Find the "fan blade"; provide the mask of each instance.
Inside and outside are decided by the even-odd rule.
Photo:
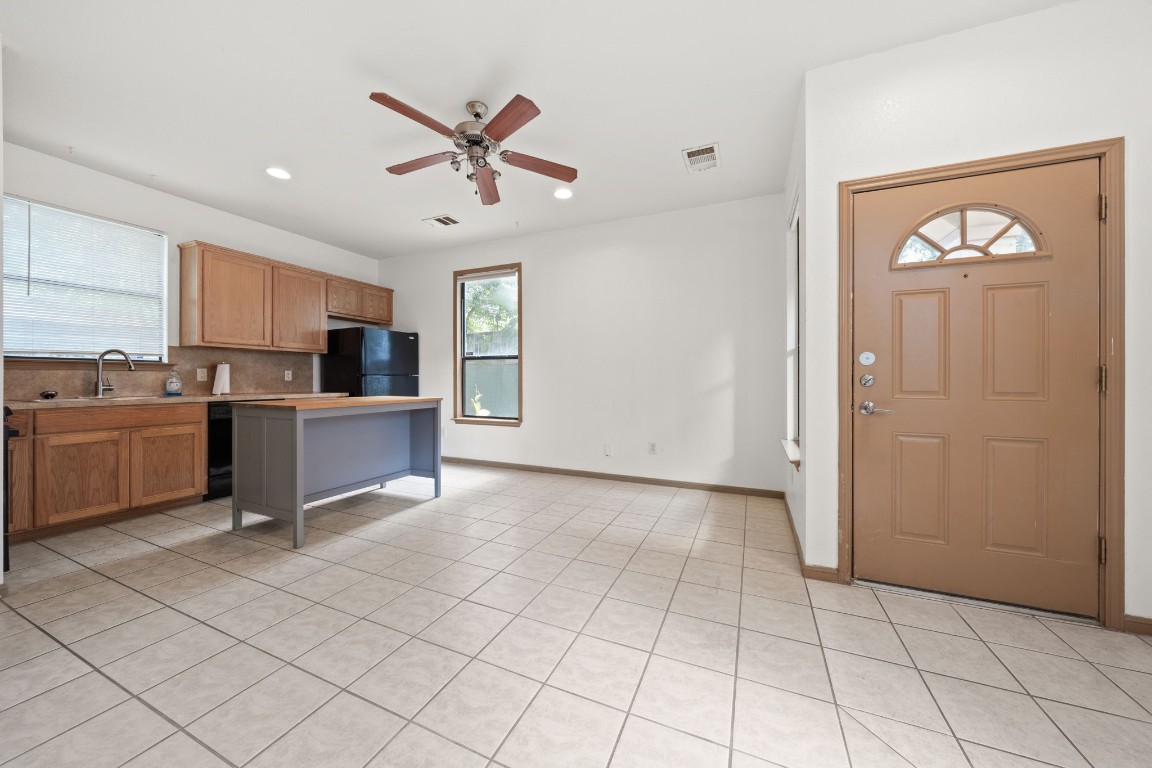
[[[500,154],[501,158],[510,165],[570,183],[576,180],[578,174],[577,169],[520,153],[505,151]]]
[[[530,100],[520,95],[517,95],[487,123],[484,132],[488,137],[498,142],[503,141],[540,114],[539,108]]]
[[[407,117],[421,124],[446,137],[451,138],[455,135],[453,130],[438,121],[384,93],[375,92],[370,94],[370,99]]]
[[[443,152],[388,167],[386,170],[391,174],[401,175],[434,165],[447,162],[456,156],[454,152]]]
[[[489,164],[476,169],[476,182],[480,197],[483,205],[491,205],[500,202],[500,197],[493,174],[493,170]]]

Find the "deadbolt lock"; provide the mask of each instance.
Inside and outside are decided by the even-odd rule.
[[[874,376],[867,374],[863,374],[860,378],[859,382],[861,386],[866,387],[870,387],[874,385],[875,381]]]

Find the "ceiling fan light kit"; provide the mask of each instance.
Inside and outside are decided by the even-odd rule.
[[[492,157],[499,157],[508,165],[570,183],[577,178],[577,169],[546,160],[501,149],[501,143],[540,114],[539,108],[528,98],[517,95],[486,124],[484,120],[488,113],[488,106],[480,101],[470,101],[464,106],[471,118],[451,128],[386,94],[370,93],[371,100],[407,117],[452,140],[458,151],[438,153],[388,167],[388,172],[399,175],[446,162],[457,172],[466,160],[471,169],[466,178],[475,184],[483,205],[491,205],[501,201],[496,184],[501,175],[491,167]]]

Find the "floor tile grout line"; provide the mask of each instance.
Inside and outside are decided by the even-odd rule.
[[[182,732],[225,762],[229,766],[236,765],[194,735],[188,732],[165,713],[161,711],[139,696],[128,689],[97,666],[82,656],[68,645],[62,642],[41,626],[36,625],[37,629],[54,641],[60,643],[60,647],[67,651],[105,680],[122,691],[130,698],[126,700],[134,700],[173,726],[177,732]],[[122,701],[84,721],[73,726],[59,733],[18,755],[14,756],[10,760],[15,759],[75,729],[124,703]],[[173,734],[167,734],[163,739],[147,747],[141,752],[128,758],[125,762],[129,762],[168,738]],[[37,698],[46,691],[33,698]],[[52,691],[61,686],[56,686]]]
[[[909,649],[903,637],[895,628],[887,609],[875,594],[875,591],[869,588],[869,592],[880,607],[881,611],[885,616],[889,625],[908,658],[912,662],[912,666],[926,691],[932,700],[954,741],[970,767],[972,767],[971,759],[960,744],[959,739],[952,724],[947,717],[935,694],[929,685],[915,658]],[[887,745],[899,754],[901,753],[891,745]],[[860,723],[864,727],[871,732],[864,724]]]
[[[610,765],[613,760],[625,727],[639,693],[656,647],[670,611],[666,607],[662,614],[660,626],[657,631],[653,643],[652,651],[647,652],[644,665],[636,684],[636,688],[632,693],[627,709],[624,713],[624,717],[614,740],[612,748],[609,754],[608,763]],[[580,628],[577,632],[577,639],[583,634],[583,630],[604,602],[610,592],[625,571],[622,568],[613,581],[613,582],[603,594]],[[575,644],[576,640],[572,641],[564,655],[551,672],[545,682],[545,686],[553,676]],[[671,603],[672,597],[669,600],[669,608]],[[673,589],[673,596],[675,593],[675,586]],[[679,583],[679,579],[677,579],[677,587]]]
[[[742,644],[743,634],[742,622],[743,618],[743,581],[745,553],[742,553],[740,576],[740,596],[737,601],[736,646],[736,654],[733,673],[733,682],[732,705],[730,721],[728,760],[728,768],[733,768],[736,739],[737,698],[740,676],[740,649]]]
[[[683,574],[683,570],[684,566],[682,564],[680,577],[671,580],[675,581],[678,589],[679,584],[684,583],[692,583],[690,582],[684,582],[683,577],[682,579]],[[667,606],[665,609],[663,619],[666,620],[668,612],[680,613],[677,611],[672,611],[671,606]],[[636,551],[633,554],[633,558],[637,554],[643,549],[645,548],[641,547],[634,547],[632,548]],[[598,602],[598,606],[602,603],[605,597],[606,593],[601,595],[600,596],[601,600]],[[353,615],[353,618],[357,620],[364,618],[365,617],[361,617]],[[460,560],[455,558],[448,558],[454,561],[452,562],[460,562]],[[282,589],[282,587],[279,588],[275,587],[271,587],[274,589],[278,589],[281,591],[287,591]],[[379,543],[372,540],[367,540],[365,541],[370,541],[373,543]],[[620,577],[621,573],[617,573],[617,579]],[[628,563],[624,564],[624,568],[627,569],[627,564]],[[660,516],[655,516],[658,518],[663,517],[663,515],[658,515]],[[325,562],[331,563],[334,561],[330,561],[326,560]],[[573,517],[568,519],[575,519],[575,515]],[[584,634],[582,630],[579,634]],[[652,652],[650,652],[649,659],[652,654]],[[285,584],[284,586],[289,586],[289,584]],[[596,541],[596,539],[594,539],[590,541]],[[585,547],[589,546],[585,543]],[[237,576],[241,576],[240,574],[236,574]],[[742,590],[740,594],[744,594]],[[739,677],[738,673],[735,677]],[[338,535],[345,535],[343,534],[339,534],[338,532]],[[310,602],[316,602],[311,600],[310,600]],[[436,530],[434,529],[427,529],[430,530]],[[621,514],[618,511],[617,514]],[[686,562],[687,557],[684,561]],[[303,577],[301,578],[305,578],[307,577]],[[198,618],[197,621],[199,621]],[[487,540],[490,541],[492,540]],[[294,583],[296,582],[291,582]],[[322,605],[322,600],[321,603]],[[742,629],[744,628],[739,628]]]
[[[1001,664],[1009,674],[1017,683],[1024,692],[1024,694],[1043,715],[1064,738],[1089,766],[1092,765],[1091,761],[1085,756],[1080,748],[1064,730],[1055,721],[1045,708],[1039,705],[1036,700],[1027,687],[1021,682],[1016,674],[1007,665],[1000,661]],[[958,610],[954,610],[984,644],[986,649],[999,661],[999,658],[992,649],[988,647],[989,641],[985,640],[968,618]],[[1080,661],[1086,661],[1076,650],[1066,643],[1063,643],[1078,656]],[[1046,627],[1050,633],[1062,642],[1064,640]],[[982,685],[974,681],[967,681],[971,684]],[[1033,617],[1033,620],[1040,622]],[[967,758],[967,751],[965,755]]]
[[[270,656],[275,659],[279,662],[281,662],[281,666],[272,672],[256,681],[251,684],[243,689],[237,692],[223,701],[220,702],[210,710],[209,711],[204,713],[198,717],[194,720],[188,723],[188,727],[192,725],[200,719],[214,711],[220,707],[225,705],[228,702],[236,698],[245,692],[258,684],[265,679],[273,674],[280,669],[281,669],[286,666],[289,666],[317,679],[322,681],[323,682],[328,685],[335,685],[329,681],[310,671],[299,667],[294,664],[293,661],[285,661],[285,660],[278,657],[273,654],[267,654]],[[202,743],[203,744],[199,739],[192,734],[187,731],[186,727],[177,724],[166,715],[165,715],[161,712],[160,712],[154,707],[146,701],[143,700],[139,697],[134,694],[130,692],[125,688],[114,680],[108,677],[108,675],[102,671],[102,670],[81,657],[74,651],[66,645],[62,645],[62,647],[67,648],[68,648],[69,652],[81,659],[81,661],[94,669],[94,671],[95,671],[99,672],[102,676],[109,680],[126,692],[133,698],[135,698],[139,700],[146,706],[150,709],[159,713],[166,720],[170,722],[174,725],[181,731],[198,742]],[[391,710],[387,710],[387,708],[383,707],[377,703],[369,700],[351,691],[346,687],[337,686],[333,686],[337,688],[337,692],[343,690],[349,693],[349,694],[361,699],[368,703],[372,704],[374,706],[379,707],[387,711],[391,712]],[[262,649],[260,649],[255,646],[253,646],[247,642],[247,639],[235,638],[235,636],[229,635],[227,634],[229,633],[224,632],[223,634],[227,635],[233,639],[237,640],[237,644],[242,644],[255,649],[263,653],[268,653]],[[203,622],[198,619],[187,614],[183,614],[202,624],[209,626],[206,622]],[[156,644],[156,643],[163,642],[163,640],[159,640],[161,641],[156,641],[156,642],[137,650],[144,650],[144,649]],[[158,685],[163,684],[161,683],[166,682],[173,677],[177,676],[178,674],[182,674],[182,671],[181,673],[177,673],[177,675],[174,675],[162,682],[157,684]],[[209,658],[213,658],[228,649],[224,649],[217,654],[216,653],[213,657],[209,657]],[[292,726],[292,728],[289,728],[289,732],[291,730],[300,724],[301,723],[297,723]],[[208,661],[208,659],[206,659],[191,667],[189,669],[199,665],[199,663],[203,663],[204,661]],[[304,719],[307,719],[307,717],[314,713],[317,710],[314,710],[308,714]],[[272,589],[275,591],[284,591],[274,587]],[[330,698],[324,701],[325,705],[328,701],[330,701],[332,697],[328,697]],[[275,622],[277,623],[271,626],[274,626],[288,619],[285,619],[280,622]],[[230,762],[232,761],[226,761],[229,765],[233,765],[234,764]],[[211,750],[214,754],[218,754],[215,750]],[[33,626],[35,626],[39,629],[41,629],[38,624]],[[284,734],[282,734],[281,737],[278,737],[277,740],[278,741]],[[44,632],[50,637],[52,636],[48,633]],[[353,681],[354,682],[348,685],[351,686],[356,681]],[[125,622],[121,622],[121,624],[127,623],[127,621]],[[231,649],[231,647],[235,647],[235,643],[233,646],[229,646]],[[391,713],[394,714],[399,715],[399,713]],[[414,717],[413,720],[408,722],[414,722]],[[359,620],[357,616],[352,618],[356,618]],[[409,639],[413,639],[411,635]],[[129,589],[133,589],[134,588],[128,587]],[[133,590],[138,592],[140,591],[138,590]],[[132,619],[127,620],[131,622]],[[321,643],[319,644],[321,644],[325,641],[321,641]],[[116,626],[120,626],[119,624],[117,625],[113,625]],[[372,667],[375,668],[376,664]],[[318,603],[312,603],[315,605]],[[217,628],[213,627],[211,628],[215,629]],[[409,641],[405,641],[405,645],[407,642]],[[139,651],[135,651],[132,653],[134,653]],[[436,695],[438,695],[439,691],[438,691]],[[337,694],[333,694],[333,698],[335,695]],[[323,707],[323,704],[319,705]],[[303,720],[299,721],[303,723]],[[221,757],[223,756],[221,755],[217,755]],[[216,631],[221,631],[217,629]],[[285,593],[288,594],[292,594],[290,593]],[[432,697],[435,698],[435,695]],[[256,598],[254,599],[258,599],[260,598]],[[307,598],[303,598],[301,599],[305,599]],[[134,618],[138,618],[140,617],[136,617]],[[292,617],[288,617],[286,618],[290,618]],[[111,627],[109,628],[113,628],[115,627]],[[206,744],[203,746],[207,746]],[[319,709],[319,707],[316,708]],[[289,585],[284,585],[287,586]],[[308,601],[311,602],[313,601]],[[297,614],[292,614],[295,615]],[[352,614],[347,614],[350,615]],[[255,633],[258,634],[260,633]],[[168,638],[163,638],[166,639]],[[186,671],[188,670],[183,670]],[[357,680],[359,679],[358,677]],[[155,687],[157,686],[152,686]],[[39,746],[41,745],[36,745]],[[462,746],[464,745],[459,745]]]
[[[575,638],[561,658],[561,659],[549,674],[548,678],[542,683],[516,672],[510,670],[506,670],[498,665],[492,665],[504,671],[506,671],[532,681],[540,686],[535,692],[526,707],[522,710],[514,723],[498,744],[492,755],[488,758],[490,761],[494,761],[496,756],[503,747],[507,740],[519,725],[524,715],[531,707],[537,698],[547,685],[547,681],[563,661],[563,658],[567,656],[567,654],[575,643]],[[413,722],[418,717],[420,713],[424,711],[431,702],[445,690],[469,665],[472,661],[469,661],[443,686],[429,699],[413,717]],[[596,605],[581,625],[581,629],[576,631],[577,637],[581,634],[584,627],[602,603],[612,585],[610,585],[603,595],[601,595]],[[475,656],[471,657],[472,659],[480,661],[479,657],[491,644],[499,636],[500,632],[497,632],[484,646]],[[613,581],[613,586],[623,572],[622,568]],[[518,613],[514,615],[518,617],[522,614]],[[526,610],[528,606],[527,605],[521,610]],[[500,628],[502,633],[504,628]],[[491,662],[482,662],[486,664]],[[623,722],[620,727],[623,728]],[[530,605],[531,601],[527,604]]]
[[[1127,689],[1121,686],[1098,667],[1104,666],[1113,669],[1121,669],[1125,671],[1136,671],[1105,664],[1089,661],[1088,663],[1095,671],[1106,679],[1138,707],[1146,713],[1152,718],[1152,699],[1147,706],[1138,701]],[[1152,722],[1151,719],[1143,722]],[[1068,702],[1057,702],[1062,703],[1071,704]],[[1150,673],[1140,673],[1144,675]],[[1075,707],[1080,705],[1071,705]],[[1133,720],[1138,718],[1129,718]]]
[[[843,729],[843,718],[847,718],[871,735],[890,750],[910,768],[918,768],[908,757],[903,754],[893,745],[884,740],[880,735],[876,733],[851,713],[854,710],[841,706],[837,708],[838,716],[841,721],[841,726]],[[961,745],[957,742],[957,747],[964,756],[967,763],[971,766],[970,761],[964,753]],[[849,761],[852,762],[851,754],[849,754]]]
[[[804,579],[804,588],[809,601],[808,607],[815,630],[823,661],[825,674],[828,680],[834,710],[837,714],[837,723],[840,730],[841,740],[849,765],[853,765],[852,754],[849,749],[847,739],[839,713],[841,708],[835,687],[827,660],[827,648],[824,644],[819,625],[815,618],[815,609],[811,604],[811,593],[808,579]]]
[[[343,690],[342,686],[337,686],[331,682],[316,674],[310,671],[297,666],[292,661],[288,661],[257,647],[247,642],[247,638],[238,638],[235,636],[221,630],[191,615],[173,608],[177,612],[191,619],[199,625],[203,625],[223,634],[237,642],[213,655],[185,669],[169,677],[146,690],[142,693],[145,693],[175,677],[182,673],[216,657],[237,645],[244,645],[266,654],[282,664],[277,669],[264,676],[220,702],[207,712],[202,714],[187,724],[188,726],[192,725],[203,717],[209,714],[230,701],[231,701],[269,677],[276,672],[286,666],[290,666],[293,668],[319,680],[324,683],[335,687],[339,690]],[[66,648],[71,653],[98,672],[104,677],[130,695],[131,697],[136,699],[150,709],[159,714],[166,720],[170,722],[187,735],[205,746],[208,746],[197,737],[188,731],[186,726],[181,726],[168,716],[138,695],[134,694],[124,686],[104,672],[101,667],[98,667],[81,656],[68,645],[61,643],[62,647]],[[168,639],[175,635],[171,635],[144,646],[123,657],[116,659],[108,663],[110,664],[121,659],[152,647]],[[142,618],[142,616],[132,618],[108,628],[109,629],[113,629],[124,624],[126,624],[136,618]],[[267,628],[269,629],[298,614],[294,614],[279,621]],[[36,625],[38,629],[40,629],[47,635],[58,642],[60,641],[38,625]],[[145,594],[142,592],[132,587],[125,586],[129,589],[139,594]],[[284,591],[273,587],[273,591]],[[312,601],[307,601],[312,603],[312,605],[317,605],[319,604]],[[215,750],[209,747],[214,754],[217,754]],[[182,630],[174,634],[178,634],[187,630]],[[229,765],[233,765],[230,761],[226,761]],[[373,702],[369,702],[374,704],[374,706],[380,706]],[[172,606],[163,606],[166,607],[172,608]],[[300,723],[296,723],[293,728]],[[155,613],[156,611],[153,611],[149,613]],[[90,635],[89,637],[96,636],[94,635]],[[332,698],[330,697],[325,703]],[[309,716],[313,713],[310,712],[308,716]],[[284,593],[288,595],[292,593]],[[143,614],[147,616],[151,614]],[[350,616],[352,614],[344,614]],[[321,644],[326,641],[321,641]],[[157,611],[162,610],[158,608]],[[245,606],[248,603],[244,603]],[[358,618],[353,616],[352,618]]]

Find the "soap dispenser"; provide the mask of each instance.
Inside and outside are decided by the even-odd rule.
[[[181,396],[183,387],[181,378],[176,368],[173,368],[169,374],[165,382],[165,396]]]

